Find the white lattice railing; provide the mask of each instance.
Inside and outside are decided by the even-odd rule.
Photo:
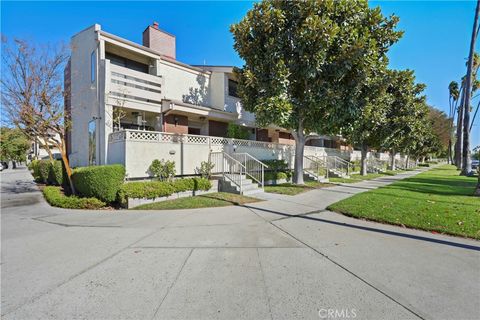
[[[221,137],[170,133],[153,131],[129,130],[131,129],[114,132],[109,135],[109,142],[128,141],[167,143],[180,143],[198,145],[206,145],[212,147],[226,146],[228,145],[237,150],[247,149],[270,150],[289,150],[294,152],[294,145],[283,144],[251,140],[236,139]],[[351,152],[330,148],[311,146],[305,146],[305,156],[335,156],[349,161]]]

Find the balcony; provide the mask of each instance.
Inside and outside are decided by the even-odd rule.
[[[107,77],[106,82],[109,104],[136,109],[159,112],[163,95],[163,78],[160,76],[156,76],[112,64],[106,60],[105,67]]]

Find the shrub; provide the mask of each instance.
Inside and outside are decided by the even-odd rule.
[[[50,170],[51,161],[49,160],[39,160],[38,167],[39,179],[38,181],[46,184],[48,183],[48,179]]]
[[[417,165],[420,167],[429,167],[431,166],[427,163],[421,163]]]
[[[32,170],[32,174],[36,182],[42,182],[41,173],[40,171],[39,160],[32,160],[32,161],[29,165],[29,169]]]
[[[75,189],[81,195],[85,197],[94,197],[108,203],[115,201],[119,190],[123,183],[125,174],[125,168],[119,164],[113,164],[115,165],[92,166],[79,168],[75,169],[72,176]]]
[[[288,169],[288,164],[285,160],[281,160],[276,159],[272,160],[261,160],[262,162],[268,166],[267,170],[275,172],[283,171],[287,171]]]
[[[105,203],[95,198],[81,198],[74,196],[66,196],[62,194],[59,187],[52,186],[48,186],[43,189],[43,193],[48,203],[53,206],[62,208],[79,209],[96,209],[104,207]]]
[[[160,160],[157,159],[153,160],[149,168],[149,170],[154,177],[159,179],[163,181],[166,180],[170,181],[174,176],[175,174],[175,162],[169,160],[165,161],[164,159]]]
[[[287,173],[283,172],[266,172],[264,175],[264,179],[267,180],[273,180],[288,179],[289,177]]]
[[[200,168],[197,168],[197,173],[201,175],[202,178],[206,179],[210,179],[212,170],[213,169],[215,165],[211,162],[207,161],[202,161],[201,164]]]
[[[55,160],[57,161],[50,162],[49,167],[48,184],[51,185],[55,185],[62,186],[64,182],[67,178],[66,177],[66,173],[63,166],[63,161],[59,160]]]
[[[177,192],[203,190],[208,191],[212,186],[209,180],[201,178],[190,178],[188,179],[178,179],[172,182],[164,181],[133,182],[123,184],[118,193],[118,199],[120,203],[125,203],[128,198],[144,198],[153,199],[159,197],[165,197]]]
[[[239,125],[231,123],[229,123],[227,127],[227,137],[229,138],[242,139],[249,139],[250,135],[250,133],[248,129]]]

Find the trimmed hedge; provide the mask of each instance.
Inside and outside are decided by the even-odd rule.
[[[50,160],[40,160],[38,164],[39,176],[39,181],[45,184],[48,184],[48,178],[50,170]]]
[[[81,198],[74,196],[66,196],[62,194],[59,187],[52,186],[48,186],[43,189],[43,193],[48,203],[53,206],[62,208],[77,209],[96,209],[104,207],[107,204],[95,198]]]
[[[48,181],[49,184],[55,185],[62,186],[64,182],[68,180],[66,176],[66,171],[64,170],[63,161],[59,160],[57,160],[50,163]]]
[[[128,198],[142,198],[153,199],[159,197],[166,197],[178,192],[203,190],[206,191],[211,189],[212,185],[209,180],[202,178],[190,178],[186,179],[178,179],[171,182],[163,181],[132,182],[123,184],[118,193],[118,199],[120,203],[125,203]]]
[[[430,164],[426,163],[419,163],[418,166],[421,167],[430,167]]]
[[[125,175],[125,169],[123,165],[117,164],[112,165],[92,166],[79,168],[75,169],[72,176],[75,189],[81,196],[88,197],[94,197],[108,203],[115,201],[119,190],[123,183]]]

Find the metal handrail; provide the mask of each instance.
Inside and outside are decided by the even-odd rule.
[[[327,165],[328,169],[336,170],[337,171],[342,171],[340,170],[345,167],[347,176],[350,175],[350,169],[351,163],[337,156],[333,156],[327,155]]]
[[[230,181],[239,187],[241,195],[243,191],[243,181],[242,177],[246,174],[246,167],[239,161],[228,154],[224,152],[211,152],[209,155],[209,162],[214,163],[214,168],[218,168],[214,173],[222,173],[222,178]]]
[[[320,157],[316,156],[304,156],[304,171],[313,175],[317,178],[317,181],[320,177],[320,169],[323,168],[325,169],[325,178],[328,178],[328,166],[327,161],[325,155],[322,160]],[[313,169],[315,173],[312,173],[311,169]],[[312,163],[313,165],[314,168],[312,168]],[[323,161],[323,166],[322,164]]]
[[[228,156],[230,156],[244,165],[245,169],[245,174],[249,177],[256,182],[261,185],[263,190],[264,184],[264,169],[269,167],[259,160],[247,153],[234,153]]]

